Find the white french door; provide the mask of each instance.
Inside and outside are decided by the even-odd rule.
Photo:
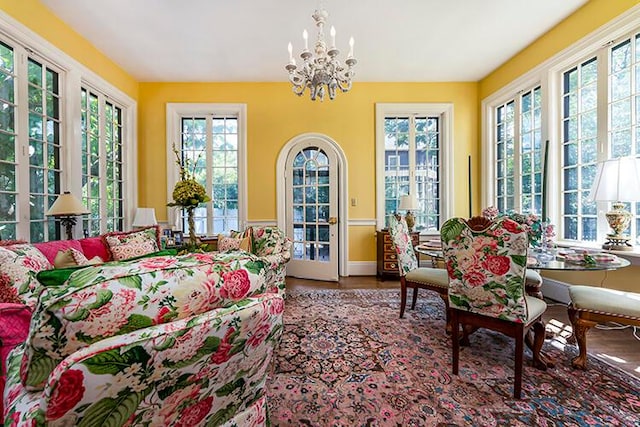
[[[337,281],[339,277],[338,270],[339,249],[338,186],[338,159],[331,146],[321,139],[311,136],[292,149],[288,154],[286,161],[286,234],[293,239],[292,256],[287,266],[287,274],[291,276],[316,280]]]

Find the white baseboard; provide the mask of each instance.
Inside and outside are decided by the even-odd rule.
[[[350,261],[348,264],[348,276],[375,276],[377,273],[377,263],[374,261]]]
[[[547,278],[543,278],[542,291],[544,297],[552,299],[559,302],[568,304],[570,301],[568,290],[569,285],[568,283]]]

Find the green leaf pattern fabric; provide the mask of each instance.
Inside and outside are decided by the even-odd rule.
[[[268,291],[285,294],[286,263],[290,260],[292,243],[291,239],[287,237],[281,229],[277,227],[263,226],[265,227],[252,227],[253,253],[260,258],[266,264],[268,269],[267,274]]]
[[[449,278],[449,301],[451,307],[515,322],[527,322],[527,309],[525,297],[525,288],[526,260],[528,241],[526,231],[514,221],[505,217],[500,217],[483,231],[472,231],[462,218],[451,218],[440,228],[445,262]]]
[[[26,345],[21,373],[25,386],[30,390],[41,390],[52,368],[60,363],[64,358],[81,349],[106,338],[129,333],[134,330],[175,321],[220,307],[224,307],[250,296],[267,292],[267,269],[263,261],[245,252],[232,257],[227,254],[200,253],[183,255],[146,258],[134,261],[115,262],[76,271],[70,275],[64,286],[44,289],[34,312]]]
[[[21,345],[10,354],[8,366],[6,425],[55,426],[71,425],[78,426],[192,426],[209,425],[263,426],[267,424],[265,382],[273,352],[282,332],[283,297],[276,292],[244,298],[240,302],[170,322],[103,339],[78,350],[59,363],[48,377],[43,392],[28,392],[20,380],[19,373],[22,354],[27,344]]]

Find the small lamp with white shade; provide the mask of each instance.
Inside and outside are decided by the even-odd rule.
[[[629,242],[631,236],[623,234],[633,217],[632,213],[624,209],[624,202],[631,202],[640,200],[640,164],[639,159],[632,157],[623,157],[607,160],[599,164],[596,176],[588,200],[607,202],[612,202],[612,209],[605,214],[609,225],[614,232],[607,235],[607,240],[603,245],[603,249],[623,251],[633,250],[633,246]]]
[[[410,194],[401,196],[398,209],[406,211],[405,218],[409,232],[413,231],[413,228],[415,224],[415,216],[411,211],[419,210],[419,203],[417,197],[414,195]]]
[[[67,240],[73,240],[73,235],[72,230],[77,221],[76,217],[80,215],[88,214],[91,212],[82,204],[83,203],[67,190],[64,193],[59,195],[51,207],[46,213],[47,216],[53,216],[60,220],[61,225],[65,227]]]
[[[145,227],[150,226],[157,225],[157,222],[154,208],[149,208],[137,207],[132,225],[134,227]]]

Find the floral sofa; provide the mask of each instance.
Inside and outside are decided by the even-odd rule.
[[[7,382],[4,393],[5,425],[177,425],[237,425],[241,426],[264,425],[267,419],[264,386],[268,368],[282,329],[283,296],[268,290],[267,275],[270,266],[253,255],[245,252],[226,252],[153,257],[86,267],[72,271],[62,286],[47,286],[42,290],[32,317],[27,340],[9,354]]]
[[[275,294],[283,298],[285,289],[286,262],[290,259],[291,242],[277,227],[257,227],[252,229],[248,229],[242,234],[250,234],[252,238],[251,252],[239,251],[231,251],[215,254],[211,253],[180,256],[158,257],[127,262],[110,262],[101,266],[81,268],[84,273],[74,272],[69,278],[69,282],[61,286],[44,286],[34,278],[37,270],[50,268],[57,251],[72,247],[81,249],[88,256],[109,257],[108,253],[100,244],[100,238],[81,239],[80,241],[59,241],[27,245],[27,252],[36,256],[22,256],[24,267],[29,270],[22,282],[13,285],[21,289],[19,297],[20,303],[0,303],[0,324],[11,326],[0,328],[0,386],[0,397],[2,393],[6,365],[5,360],[9,350],[25,339],[29,330],[29,320],[31,316],[31,310],[36,307],[28,342],[18,351],[29,354],[37,320],[50,315],[48,310],[42,308],[52,293],[69,291],[71,280],[78,280],[84,274],[91,274],[103,269],[113,272],[115,268],[131,269],[130,279],[121,279],[126,283],[139,283],[140,277],[136,271],[141,265],[147,266],[154,259],[161,264],[157,266],[156,273],[147,272],[152,275],[164,272],[167,267],[171,272],[179,267],[167,265],[177,262],[181,264],[191,259],[197,259],[204,264],[210,273],[233,261],[244,271],[255,270],[259,273],[255,275],[260,285],[254,284],[253,276],[249,274],[251,290],[244,299],[259,298],[264,300],[263,294]],[[163,324],[171,328],[177,327],[176,321],[184,319],[182,314],[169,313],[170,307],[166,304],[155,308],[160,311],[151,316],[145,314],[146,317],[142,323],[137,323],[141,318],[134,316],[131,324],[121,329],[128,334],[139,330],[146,331],[148,327],[157,330]],[[25,412],[17,408],[24,407],[18,401],[23,402],[25,397],[16,400],[17,387],[15,371],[11,371],[9,379],[12,392],[6,389],[5,400],[14,404],[12,408],[6,407],[5,415],[11,413],[11,420],[18,420]],[[57,359],[51,360],[45,358],[33,366],[47,366],[51,368],[67,362],[59,363],[62,356],[70,356],[62,352]],[[224,298],[216,302],[215,310],[221,310],[235,305],[236,298]],[[210,288],[220,287],[229,282],[220,276],[214,281],[203,278]],[[52,270],[39,273],[38,277],[54,276],[61,273]],[[139,304],[148,309],[142,300],[150,297],[141,294],[138,288]],[[22,383],[26,390],[35,391],[26,381],[27,375]],[[244,313],[245,305],[257,304],[256,300],[240,304]],[[101,291],[100,295],[113,294],[112,290],[108,288]],[[88,341],[92,346],[98,344],[97,339],[94,337]],[[192,315],[201,317],[213,310],[213,305],[209,311]],[[45,322],[43,326],[48,333],[51,324]],[[99,342],[108,342],[111,346],[113,338],[108,338]],[[67,341],[76,341],[80,338],[66,337]],[[234,320],[234,329],[238,330],[238,320]],[[43,344],[49,353],[53,350],[47,347],[51,344]],[[4,400],[0,399],[0,414],[2,414],[2,404]],[[11,425],[18,425],[21,423],[6,421]],[[27,370],[32,378],[34,371]],[[232,307],[228,314],[238,309]],[[165,298],[177,298],[173,294]],[[184,298],[182,291],[176,291]],[[72,325],[86,325],[81,322]],[[34,412],[42,413],[42,408]],[[146,318],[152,318],[151,324]],[[99,304],[96,299],[93,304]],[[222,322],[218,317],[217,323]],[[166,318],[166,322],[161,321]]]

